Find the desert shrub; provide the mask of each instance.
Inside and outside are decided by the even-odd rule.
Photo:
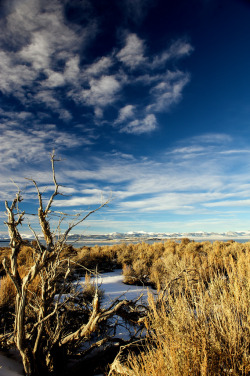
[[[106,271],[113,270],[114,266],[117,266],[115,253],[112,247],[103,247],[97,245],[93,247],[84,247],[77,250],[77,254],[75,255],[74,260],[79,264],[87,268],[100,271]]]
[[[14,286],[13,283],[8,275],[6,276],[1,277],[0,282],[0,333],[3,333],[8,332],[9,329],[12,329],[13,325],[13,320],[14,310],[16,291]],[[0,348],[5,346],[6,348],[6,344],[0,343]]]
[[[92,302],[93,299],[96,293],[97,292],[99,299],[103,298],[104,294],[104,292],[101,288],[97,287],[95,281],[93,280],[91,280],[91,274],[87,272],[85,274],[85,278],[84,283],[81,284],[81,297],[87,302]]]
[[[72,258],[77,255],[77,251],[71,244],[67,245],[67,243],[63,248],[62,253],[61,251],[60,257],[61,259],[70,257],[71,258]]]
[[[0,247],[0,276],[1,276],[5,275],[5,273],[2,263],[5,257],[8,257],[10,255],[11,251],[9,247]]]
[[[133,266],[125,264],[123,266],[123,274],[124,278],[123,281],[125,284],[142,285],[147,285],[149,282],[149,269],[142,259],[139,259],[134,262],[133,261]]]
[[[122,244],[117,250],[117,259],[118,263],[122,265],[127,264],[125,265],[130,265],[133,263],[135,252],[134,253],[135,245],[131,244]]]
[[[8,275],[7,276],[3,276],[0,281],[0,309],[7,308],[13,306],[14,304],[16,293],[16,291],[13,283]]]
[[[123,281],[125,284],[132,285],[135,283],[135,278],[133,269],[131,265],[124,264],[122,267]]]
[[[181,288],[184,281],[180,278],[172,282],[180,285],[181,294],[171,294],[171,282],[163,295],[162,290],[156,302],[151,295],[149,301],[150,311],[147,324],[148,329],[147,344],[138,355],[131,353],[127,360],[125,366],[129,368],[134,375],[147,376],[177,376],[181,375],[188,376],[223,375],[250,375],[250,369],[250,253],[248,245],[222,244],[217,243],[212,251],[217,257],[213,258],[215,265],[219,266],[219,271],[213,266],[210,272],[209,281],[200,279],[195,283],[185,278],[185,289]],[[219,251],[222,260],[217,260]],[[176,256],[172,254],[172,262]],[[159,263],[155,268],[161,268]],[[196,258],[191,259],[196,262]],[[205,260],[201,259],[201,264]]]

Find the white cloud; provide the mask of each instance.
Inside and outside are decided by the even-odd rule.
[[[22,87],[26,85],[31,86],[36,78],[36,73],[27,66],[17,61],[15,55],[12,53],[0,51],[0,91],[5,94],[9,94],[13,93],[16,96],[20,98],[24,95]]]
[[[55,72],[50,70],[47,70],[45,71],[48,77],[47,80],[43,81],[42,84],[44,86],[50,88],[59,87],[64,85],[65,83],[65,78],[63,74],[59,72]]]
[[[221,151],[221,154],[246,154],[250,153],[250,150],[246,149],[232,149],[234,150],[229,150]]]
[[[192,53],[194,49],[192,45],[182,40],[178,40],[172,44],[169,50],[171,58],[180,58],[191,54],[191,51]]]
[[[183,147],[180,147],[175,149],[170,152],[170,154],[180,154],[191,155],[199,153],[199,154],[202,153],[206,152],[207,149],[205,147],[201,146],[187,146]]]
[[[138,38],[136,34],[129,34],[126,38],[126,43],[125,47],[120,50],[116,55],[119,60],[124,64],[130,68],[133,69],[146,62],[146,58],[144,56],[144,49],[145,51],[144,42],[139,38]]]
[[[181,40],[172,43],[168,50],[157,55],[146,56],[146,42],[134,33],[127,32],[123,47],[119,50],[114,46],[106,55],[97,57],[92,63],[83,57],[83,52],[99,32],[97,23],[99,19],[91,19],[82,26],[69,22],[65,16],[65,2],[54,0],[50,2],[42,0],[24,0],[20,2],[9,0],[6,12],[6,17],[0,18],[0,27],[5,31],[0,36],[0,89],[3,94],[14,96],[26,107],[27,111],[35,105],[44,105],[46,109],[50,109],[47,116],[52,112],[65,122],[74,119],[66,100],[72,100],[79,106],[91,107],[95,115],[94,120],[99,125],[105,113],[105,109],[116,104],[117,114],[116,120],[105,122],[114,125],[119,124],[120,130],[128,133],[139,134],[150,132],[156,128],[156,122],[155,113],[168,110],[174,104],[178,103],[181,99],[183,90],[189,79],[187,75],[179,71],[166,71],[165,63],[170,59],[176,59],[189,55],[192,49],[191,45]],[[133,8],[135,19],[139,19],[140,13],[152,5],[154,1],[142,0],[124,0],[122,6]],[[144,101],[141,105],[136,104],[131,101],[127,102],[125,87],[131,87],[139,84]]]
[[[195,204],[201,201],[203,198],[196,194],[168,193],[169,194],[158,194],[157,197],[145,198],[142,200],[129,201],[121,203],[121,207],[125,209],[129,209],[138,210],[142,212],[148,212],[171,211],[177,211],[182,210],[182,212],[190,211],[194,210]]]
[[[249,166],[244,154],[240,153],[230,153],[234,144],[240,147],[239,143],[219,144],[215,141],[211,148],[207,146],[207,152],[200,156],[200,150],[204,145],[195,144],[194,140],[188,138],[182,142],[185,146],[166,151],[166,153],[154,159],[146,158],[137,159],[114,151],[110,154],[92,156],[80,161],[74,156],[57,166],[58,182],[75,188],[67,191],[74,195],[57,201],[56,205],[67,208],[92,206],[101,204],[101,191],[106,196],[112,190],[114,199],[108,208],[111,221],[114,216],[132,216],[146,221],[155,215],[159,218],[171,218],[172,214],[197,216],[200,214],[212,217],[226,218],[226,214],[236,218],[238,212],[245,212],[249,206]],[[38,156],[48,160],[48,149],[53,145],[48,143],[51,138],[58,138],[58,152],[71,145],[77,146],[81,141],[72,135],[69,141],[69,135],[59,131],[55,126],[51,125],[44,130],[38,127],[34,130],[20,130],[4,126],[3,131],[4,136],[1,140],[0,155],[5,156],[5,164],[1,163],[0,172],[2,179],[0,185],[0,196],[6,198],[8,191],[4,182],[13,171],[17,172],[17,184],[21,181],[22,176],[31,176],[44,185],[51,181],[51,175],[48,171],[49,163],[46,169],[40,167],[41,161]],[[32,158],[40,168],[27,169],[26,158]],[[34,190],[27,190],[26,197],[31,200],[35,199]],[[242,168],[232,172],[229,167],[236,164]],[[193,156],[189,159],[183,159],[186,153]],[[213,134],[215,140],[219,139],[220,135]],[[19,145],[16,151],[12,148],[15,144]],[[221,152],[228,151],[222,158]],[[187,221],[195,217],[186,217]],[[32,143],[33,138],[38,141]],[[205,139],[210,139],[207,134]],[[24,155],[23,150],[28,151]]]
[[[19,53],[19,55],[22,60],[23,61],[31,63],[35,71],[38,71],[42,69],[45,69],[50,66],[50,55],[51,53],[49,45],[48,40],[45,35],[40,34],[40,32],[35,32],[32,37],[32,42],[28,45],[22,48],[22,49]]]
[[[99,107],[95,107],[94,112],[95,116],[97,119],[101,119],[103,116],[103,109]]]
[[[230,207],[228,208],[237,207],[246,207],[250,206],[250,199],[246,199],[244,200],[229,200],[225,201],[225,200],[222,201],[218,201],[206,203],[202,204],[206,207]]]
[[[135,134],[140,134],[147,133],[151,132],[156,129],[157,123],[157,121],[154,114],[148,114],[144,119],[140,120],[136,119],[137,120],[132,121],[126,125],[126,126],[121,129],[121,132]]]
[[[228,143],[233,141],[233,137],[228,134],[222,133],[206,133],[208,134],[204,134],[192,137],[192,138],[188,140],[194,143],[202,143],[209,144],[207,143],[214,144],[228,144]]]
[[[65,109],[60,109],[58,110],[59,118],[65,121],[66,122],[70,121],[70,119],[71,121],[73,117],[69,111]]]
[[[103,182],[108,182],[109,186],[105,191],[111,190],[115,199],[115,207],[118,212],[137,213],[146,213],[169,212],[179,214],[215,214],[211,210],[220,207],[230,208],[231,201],[233,213],[240,208],[244,209],[244,204],[249,205],[249,178],[246,166],[247,160],[239,153],[228,153],[221,159],[222,146],[215,143],[213,148],[208,148],[206,153],[201,156],[199,146],[193,143],[189,146],[187,138],[185,141],[186,147],[182,149],[175,149],[176,153],[167,152],[160,160],[144,160],[128,159],[119,154],[110,157],[106,155],[104,159],[97,158],[95,162],[96,168],[92,170],[86,169],[71,171],[65,171],[65,175],[85,180],[91,179],[96,187]],[[227,167],[236,163],[245,165],[241,171],[231,173]],[[183,157],[187,151],[193,157],[184,161]],[[230,150],[228,146],[223,146],[223,150]]]
[[[173,42],[169,49],[168,49],[164,51],[160,54],[155,56],[153,59],[152,63],[150,65],[151,69],[153,69],[158,68],[163,66],[170,60],[175,59],[179,59],[190,55],[193,50],[193,46],[189,43],[180,39],[174,42]]]
[[[148,107],[148,111],[152,111],[161,112],[168,111],[170,107],[174,104],[176,104],[181,100],[182,96],[182,92],[185,86],[186,86],[190,79],[188,74],[178,71],[173,72],[169,70],[166,75],[162,77],[162,80],[150,90],[154,99]]]
[[[78,83],[81,76],[80,67],[79,68],[80,59],[79,54],[68,59],[65,66],[64,77],[66,81],[73,84],[77,84]]]
[[[32,118],[34,118],[34,114],[30,112],[26,111],[22,111],[18,112],[14,111],[6,111],[2,109],[0,109],[0,116],[4,118],[5,119],[10,119],[14,121],[24,120],[28,120]]]
[[[46,88],[43,90],[39,90],[34,96],[36,103],[42,103],[46,104],[47,107],[53,110],[59,111],[57,110],[61,108],[60,103],[60,101],[58,100],[54,94],[53,90],[47,89]]]
[[[127,105],[123,107],[119,110],[119,115],[115,123],[122,123],[127,120],[132,118],[134,116],[135,112],[135,106],[133,105]]]
[[[9,165],[18,166],[21,161],[31,162],[47,159],[48,154],[54,149],[58,151],[67,148],[73,148],[89,142],[78,136],[61,131],[58,130],[55,125],[45,124],[37,126],[18,128],[12,126],[1,124],[2,129],[0,139],[0,157],[1,165],[7,166]]]
[[[91,21],[84,27],[80,28],[72,24],[67,23],[64,16],[64,4],[57,0],[49,2],[45,2],[41,0],[24,0],[20,2],[10,0],[6,17],[0,19],[0,25],[1,29],[6,31],[0,36],[0,90],[4,93],[14,95],[26,106],[42,102],[46,104],[49,108],[60,114],[60,117],[67,120],[70,116],[65,116],[65,110],[62,105],[60,96],[53,91],[57,88],[67,85],[75,86],[75,90],[80,90],[81,74],[79,64],[80,58],[80,54],[85,46],[95,37],[97,31],[95,23]],[[50,89],[51,93],[45,93],[41,87]],[[6,46],[10,46],[11,52],[9,50]]]
[[[106,201],[110,196],[110,192],[104,192],[98,189],[83,189],[78,196],[72,196],[72,197],[55,201],[55,206],[65,207],[82,206],[97,205],[98,207],[101,203]]]
[[[88,67],[86,69],[84,73],[87,77],[92,76],[98,76],[107,73],[114,63],[113,62],[110,56],[105,57],[104,55],[103,57],[102,57]]]
[[[136,77],[127,75],[127,84],[132,85],[142,85],[149,94],[147,99],[149,103],[142,108],[136,107],[130,107],[134,104],[128,104],[120,110],[114,124],[121,124],[121,132],[137,134],[145,133],[156,128],[155,113],[160,112],[168,112],[172,106],[178,104],[182,97],[183,90],[190,80],[189,74],[178,70],[166,70],[165,66],[168,60],[173,59],[179,59],[189,55],[193,49],[190,44],[182,40],[178,40],[172,43],[168,50],[164,51],[159,55],[156,55],[151,58],[145,56],[145,46],[143,41],[134,34],[128,34],[125,47],[116,55],[125,65],[131,68],[143,65],[143,70]],[[127,124],[128,121],[132,114],[135,119]],[[155,115],[153,119],[151,115]],[[148,113],[151,116],[147,117]]]
[[[99,79],[90,79],[90,89],[86,89],[82,91],[82,97],[87,104],[99,107],[103,107],[116,101],[117,99],[117,94],[121,88],[121,84],[115,76],[103,76]]]

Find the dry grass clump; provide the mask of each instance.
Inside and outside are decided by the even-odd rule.
[[[11,251],[9,247],[0,247],[0,276],[5,275],[5,273],[2,263],[5,257],[8,257],[10,255]]]
[[[186,283],[193,283],[193,286],[202,280],[207,286],[216,273],[227,277],[227,267],[230,257],[236,262],[240,254],[247,252],[250,248],[250,243],[222,242],[217,241],[213,243],[207,241],[199,243],[183,239],[181,243],[171,240],[161,243],[148,244],[146,243],[132,244],[123,244],[118,247],[115,246],[107,247],[107,252],[113,252],[114,254],[110,260],[116,259],[118,264],[123,266],[124,283],[146,284],[150,284],[155,287],[162,289],[172,280],[178,278],[178,291],[185,290]],[[180,281],[182,281],[182,289],[180,289]],[[172,289],[175,290],[173,282]]]
[[[0,280],[0,332],[4,331],[11,328],[12,324],[12,315],[14,314],[14,310],[16,297],[16,290],[14,285],[9,275],[4,275]],[[38,299],[41,294],[41,280],[39,274],[32,282],[29,287],[27,295],[26,309],[30,311],[32,317],[33,311],[29,305],[34,299]],[[23,265],[18,268],[21,278],[27,274],[27,267]]]
[[[123,281],[125,284],[134,285],[148,285],[149,283],[149,270],[150,270],[148,266],[142,259],[139,259],[134,261],[132,265],[124,264],[122,268],[123,270],[123,277],[124,275]]]
[[[81,295],[86,302],[91,302],[94,298],[96,291],[100,300],[104,295],[104,291],[96,285],[95,281],[93,279],[91,282],[91,274],[87,272],[85,274],[85,278],[84,283],[80,284],[82,285],[82,293]]]
[[[250,243],[222,242],[191,242],[186,239],[181,242],[170,240],[160,243],[123,244],[107,246],[84,247],[76,250],[66,249],[62,257],[66,258],[71,254],[74,262],[90,269],[99,271],[110,270],[118,266],[123,266],[124,282],[129,284],[151,284],[158,288],[158,299],[149,298],[149,315],[147,321],[148,336],[146,340],[147,344],[139,354],[130,353],[125,364],[134,375],[147,376],[215,376],[242,375],[250,375]],[[0,307],[10,307],[14,305],[15,291],[12,283],[7,276],[1,278],[0,293]],[[22,249],[18,268],[21,275],[25,275],[30,265],[34,262],[31,250],[27,244]],[[86,302],[91,301],[96,288],[87,273],[82,291],[82,296]],[[39,297],[40,280],[38,276],[30,287],[28,300],[35,296]]]
[[[77,250],[77,254],[74,258],[74,261],[83,266],[90,269],[101,271],[113,270],[114,266],[117,266],[116,257],[116,251],[111,247],[103,246],[99,246],[97,245],[93,247],[88,247],[86,246]]]
[[[33,251],[31,247],[27,245],[23,245],[22,247],[21,245],[21,249],[18,255],[18,265],[19,267],[22,266],[26,268],[28,270],[33,264],[34,266],[35,259],[34,261]]]
[[[158,259],[160,259],[164,251],[164,247],[163,243],[155,243],[151,245],[143,242],[144,243],[132,244],[123,244],[123,246],[117,249],[117,259],[118,263],[123,265],[124,283],[133,284],[152,284],[155,282],[150,280],[151,268],[155,263]]]
[[[1,277],[0,282],[0,332],[3,333],[8,332],[8,328],[12,328],[13,323],[14,307],[15,303],[16,291],[13,283],[8,275],[6,276]]]
[[[249,244],[221,243],[217,242],[212,246],[205,245],[192,247],[190,243],[186,244],[183,250],[183,260],[180,256],[180,246],[175,247],[175,254],[166,258],[165,251],[163,256],[165,270],[168,274],[166,280],[165,291],[160,290],[157,302],[151,296],[149,300],[150,312],[147,323],[148,331],[147,345],[139,355],[130,354],[127,360],[126,367],[130,368],[133,375],[140,376],[170,376],[245,375],[250,375],[250,255]],[[204,269],[197,273],[196,280],[188,277],[188,268],[197,268],[199,264]],[[171,275],[170,270],[174,268],[174,261],[178,261],[176,270]],[[207,253],[204,249],[209,248],[211,253]],[[156,267],[160,270],[160,262]],[[184,267],[183,272],[177,273]],[[208,268],[207,274],[203,273]],[[190,260],[186,257],[190,254]],[[176,275],[173,279],[169,279]]]
[[[13,283],[8,275],[7,276],[3,276],[0,280],[0,310],[8,308],[14,305],[15,298],[16,294],[16,291]]]
[[[4,305],[4,302],[7,301],[9,307],[14,304],[15,297],[16,295],[16,291],[14,285],[9,276],[4,275],[1,279],[0,284],[0,306]],[[21,249],[19,253],[18,262],[18,270],[21,278],[25,276],[28,272],[30,268],[35,262],[33,256],[32,248],[27,245],[22,245]],[[30,286],[30,292],[37,293],[39,284],[39,278],[36,278]],[[4,248],[0,254],[2,259],[7,256],[10,252],[10,248]],[[9,261],[7,259],[7,264]]]

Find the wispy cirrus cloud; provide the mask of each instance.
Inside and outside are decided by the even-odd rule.
[[[89,83],[90,87],[91,88],[83,90],[81,94],[83,99],[88,105],[92,105],[96,108],[102,108],[107,106],[111,104],[117,100],[117,95],[121,88],[121,82],[114,76],[102,76],[98,79],[91,79]]]
[[[250,199],[243,199],[239,200],[223,200],[214,202],[206,203],[203,205],[206,207],[226,207],[230,208],[235,207],[249,207],[250,205]]]
[[[78,23],[68,19],[65,10],[67,4],[58,0],[48,2],[41,0],[25,0],[21,2],[11,1],[2,3],[5,8],[5,17],[0,18],[0,28],[6,31],[0,35],[0,90],[4,96],[10,96],[18,100],[25,110],[34,110],[38,105],[40,113],[44,107],[48,113],[48,117],[58,116],[60,120],[67,122],[74,119],[70,104],[72,100],[80,111],[88,115],[92,125],[96,124],[100,125],[100,121],[104,120],[106,124],[114,125],[122,132],[133,134],[140,134],[152,132],[157,126],[157,113],[167,110],[181,100],[183,90],[190,78],[188,74],[168,65],[172,62],[189,56],[193,48],[187,41],[179,39],[172,42],[169,47],[156,53],[152,54],[146,40],[141,39],[137,34],[127,31],[123,33],[123,38],[106,53],[92,60],[84,58],[84,53],[101,31],[98,17],[91,17],[79,27]],[[135,18],[139,17],[139,11],[146,10],[153,4],[149,1],[135,1],[132,6],[129,0],[124,1],[122,7],[126,7],[130,4],[134,10]],[[128,98],[126,90],[135,89],[143,96],[139,106],[135,97],[133,101]],[[76,3],[80,7],[92,9],[93,5],[88,1]],[[112,107],[113,113],[113,120],[105,118],[105,110]]]
[[[96,197],[96,189],[106,192],[113,191],[113,195],[116,199],[114,206],[114,211],[126,213],[146,213],[150,214],[167,213],[182,215],[215,215],[217,207],[222,207],[230,211],[230,215],[237,216],[237,212],[245,210],[244,203],[248,207],[250,186],[248,171],[250,167],[243,153],[231,153],[235,145],[235,141],[224,135],[227,140],[223,145],[210,141],[208,146],[208,134],[199,137],[205,140],[204,144],[197,144],[191,139],[182,140],[186,147],[175,147],[169,150],[158,159],[129,159],[117,154],[105,156],[105,160],[96,158],[94,171],[86,167],[81,170],[76,169],[73,173],[66,170],[65,175],[77,176],[79,180],[90,179],[94,184],[91,198]],[[242,169],[237,173],[230,168],[236,163],[242,165]],[[76,205],[81,202],[75,196],[71,204]],[[215,140],[219,139],[222,135],[213,134]],[[224,157],[221,156],[221,152],[225,152]],[[188,153],[190,158],[185,158]]]
[[[146,63],[147,59],[144,55],[145,48],[144,43],[144,41],[139,38],[136,34],[128,34],[125,41],[125,46],[117,53],[117,57],[123,64],[131,69],[135,69],[136,67],[140,66],[145,63]]]
[[[134,116],[135,112],[135,106],[129,104],[123,107],[119,110],[119,115],[115,122],[116,123],[122,123],[127,120],[132,118]]]
[[[141,72],[130,80],[129,75],[126,83],[132,86],[141,85],[146,92],[149,99],[147,99],[148,104],[143,107],[133,105],[133,113],[135,120],[128,122],[129,118],[124,118],[124,125],[121,129],[122,132],[137,134],[148,133],[153,131],[157,125],[156,114],[160,112],[167,112],[173,105],[178,103],[182,97],[183,90],[190,80],[190,75],[179,70],[166,68],[167,63],[173,59],[177,60],[189,55],[194,49],[188,42],[180,40],[173,42],[169,48],[158,55],[149,58],[146,53],[146,45],[144,41],[139,39],[135,34],[128,34],[125,40],[125,46],[116,55],[121,62],[127,67],[132,70],[141,68]],[[115,123],[122,123],[121,118],[123,114],[121,109]],[[124,107],[125,111],[131,108],[131,104]]]
[[[192,45],[191,44],[184,40],[180,39],[172,43],[168,50],[166,50],[157,55],[153,58],[153,60],[150,65],[152,70],[153,69],[158,68],[164,66],[168,61],[173,60],[177,60],[190,55],[193,51],[194,49]]]
[[[248,211],[250,186],[249,177],[250,164],[244,153],[235,153],[235,145],[241,146],[248,154],[250,150],[242,143],[224,135],[224,144],[216,142],[223,134],[214,134],[210,136],[206,134],[199,137],[187,139],[167,149],[156,157],[141,158],[131,155],[127,155],[115,150],[104,155],[97,153],[83,160],[70,157],[56,166],[58,182],[64,185],[63,192],[71,195],[59,198],[54,205],[65,211],[73,208],[77,211],[98,205],[102,202],[102,197],[108,198],[111,191],[113,199],[108,209],[111,222],[118,214],[125,219],[132,216],[145,223],[155,217],[156,222],[172,216],[184,216],[191,219],[198,215],[205,216],[207,221],[219,215],[221,220],[229,217],[237,223],[239,214]],[[43,130],[38,127],[27,133],[4,130],[5,134],[4,143],[1,147],[0,153],[9,159],[9,164],[1,164],[0,174],[5,174],[5,181],[14,170],[17,183],[21,182],[26,176],[34,178],[44,187],[48,184],[47,195],[51,190],[51,172],[48,157],[48,150],[43,146],[48,143],[52,137],[58,139],[57,151],[59,154],[73,143],[77,147],[84,141],[72,135],[72,139],[67,139],[67,134],[59,133],[55,127],[51,126]],[[30,184],[25,192],[26,198],[32,202],[36,198],[34,190]],[[11,153],[8,142],[15,137],[14,141],[19,143],[17,150]],[[6,182],[0,185],[0,193],[6,198]],[[27,168],[27,161],[33,157],[34,168]],[[41,160],[39,156],[48,162],[46,167],[43,162],[38,171],[37,167]],[[237,171],[231,168],[235,164],[243,166]],[[27,154],[22,155],[23,150],[27,150]],[[31,142],[35,138],[37,142]]]
[[[93,77],[102,75],[108,72],[111,67],[113,66],[114,62],[111,56],[103,56],[93,63],[87,67],[84,73],[84,76],[85,74],[87,81],[90,77],[94,76]]]
[[[121,132],[137,134],[147,133],[151,132],[155,129],[157,125],[157,121],[155,115],[153,114],[149,114],[143,119],[137,119],[130,122],[124,127],[121,130]]]
[[[62,149],[76,147],[88,142],[88,140],[81,139],[75,135],[70,135],[67,133],[62,131],[58,131],[55,125],[51,124],[47,124],[42,126],[36,126],[20,129],[15,126],[11,126],[1,125],[1,132],[0,155],[2,165],[6,165],[13,164],[17,165],[22,161],[34,161],[34,159],[38,161],[47,158],[48,154],[54,149],[58,151]]]
[[[77,28],[74,24],[65,22],[63,3],[56,0],[48,3],[41,0],[25,0],[21,2],[11,1],[6,6],[6,17],[0,20],[1,29],[6,31],[0,37],[0,91],[4,94],[15,96],[24,106],[33,106],[37,104],[45,104],[47,108],[59,114],[62,119],[67,120],[71,118],[69,110],[64,108],[60,95],[56,94],[55,89],[76,83],[73,79],[79,74],[79,61],[80,51],[96,36],[96,25],[91,21],[83,28]]]
[[[188,74],[178,71],[172,72],[170,71],[166,73],[167,74],[162,76],[158,83],[151,88],[151,92],[153,100],[151,104],[148,105],[147,110],[150,111],[160,112],[164,112],[168,111],[173,104],[177,104],[181,100],[184,87],[186,86],[190,79]]]

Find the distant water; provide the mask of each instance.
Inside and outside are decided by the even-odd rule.
[[[112,245],[125,243],[130,244],[132,243],[135,244],[143,242],[150,244],[162,242],[166,241],[166,239],[164,240],[147,240],[149,241],[140,240],[128,241],[120,239],[118,240],[110,241],[88,242],[84,242],[80,241],[74,242],[67,242],[67,244],[72,244],[73,247],[78,248],[85,247],[83,246],[94,247],[95,245],[100,246],[112,246]],[[229,239],[225,240],[215,239],[199,239],[201,240],[196,240],[194,241],[201,242],[208,241],[212,243],[218,240],[219,241],[223,241],[225,242],[229,240],[234,240],[239,243],[243,243],[250,242],[250,239]],[[0,241],[0,247],[8,247],[9,245],[9,241]],[[181,239],[171,239],[174,240],[181,241]]]
[[[102,246],[107,245],[120,244],[125,242],[120,240],[119,241],[105,242],[106,241],[100,242],[84,242],[80,241],[74,242],[67,242],[68,245],[72,244],[72,246],[76,248],[80,248],[84,246],[92,247],[96,245]],[[9,241],[0,241],[0,247],[8,247],[9,245]],[[133,242],[134,243],[137,243],[141,241],[136,241],[137,242]],[[41,243],[44,243],[42,240]],[[132,242],[128,242],[128,243],[132,243]],[[155,241],[151,242],[154,243],[154,242]]]
[[[0,247],[8,247],[9,245],[9,241],[0,241]]]

